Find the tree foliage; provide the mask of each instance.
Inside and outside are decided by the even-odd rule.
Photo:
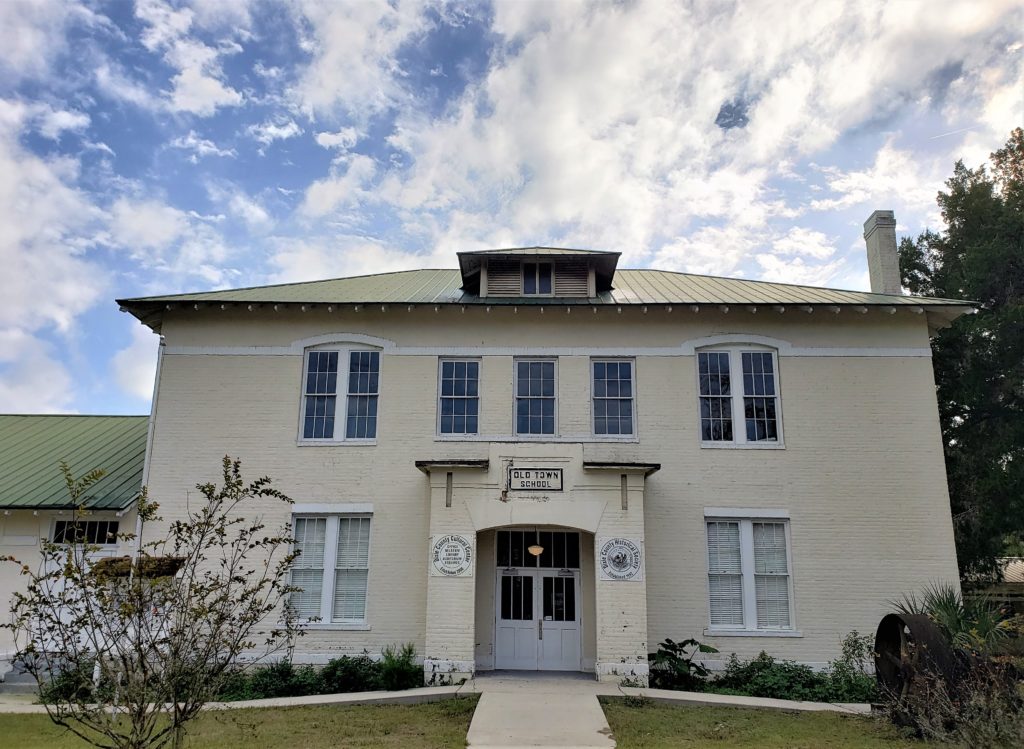
[[[970,170],[960,161],[937,200],[947,227],[942,233],[927,231],[914,239],[903,239],[899,248],[902,282],[913,294],[972,300],[979,304],[977,314],[964,316],[936,336],[932,342],[937,391],[960,567],[966,580],[995,574],[998,557],[1021,551],[1024,544],[1024,129],[1015,128],[1004,148],[990,155],[991,165]]]
[[[15,594],[11,625],[16,640],[16,656],[39,681],[41,699],[53,721],[100,748],[129,749],[183,745],[186,725],[234,673],[240,658],[257,660],[288,648],[300,630],[286,600],[294,589],[288,583],[294,558],[289,525],[269,532],[261,518],[269,501],[292,502],[265,478],[244,482],[239,462],[223,458],[223,485],[198,484],[202,500],[168,525],[165,535],[146,541],[145,529],[157,520],[157,505],[143,492],[137,507],[143,531],[137,540],[133,533],[118,534],[123,541],[138,543],[136,556],[117,560],[97,560],[99,547],[80,542],[72,532],[65,543],[43,543],[41,569],[21,568],[28,581],[23,592]],[[98,470],[76,479],[65,464],[61,464],[72,504],[81,507],[88,490],[103,474]]]

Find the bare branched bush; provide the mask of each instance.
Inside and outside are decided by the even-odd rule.
[[[16,656],[40,683],[40,697],[52,720],[97,747],[136,749],[183,745],[187,723],[213,698],[240,661],[259,660],[287,650],[302,631],[288,605],[290,572],[295,557],[290,525],[269,531],[261,520],[270,502],[292,503],[264,477],[248,483],[242,479],[240,461],[223,458],[223,485],[198,484],[202,500],[156,539],[146,541],[145,529],[157,520],[157,505],[143,492],[137,506],[142,534],[119,534],[118,539],[136,544],[135,556],[100,562],[95,555],[99,549],[70,532],[64,543],[43,543],[41,569],[21,568],[28,582],[23,592],[15,594],[11,625],[16,641]],[[87,490],[104,475],[98,470],[76,479],[63,462],[61,466],[73,506],[83,506]]]

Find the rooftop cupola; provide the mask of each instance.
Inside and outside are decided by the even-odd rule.
[[[464,291],[481,297],[564,298],[592,298],[611,290],[617,263],[620,253],[614,252],[544,247],[529,247],[464,252],[458,253]]]

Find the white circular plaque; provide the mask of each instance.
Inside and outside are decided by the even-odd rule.
[[[471,575],[473,557],[472,542],[465,536],[454,534],[440,536],[435,536],[432,541],[431,564],[431,573],[436,576],[466,576]]]
[[[640,544],[626,538],[612,538],[603,541],[599,549],[599,560],[602,579],[611,580],[640,580],[641,570],[642,552]]]

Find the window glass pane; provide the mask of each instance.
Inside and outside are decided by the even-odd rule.
[[[772,356],[770,352],[743,352],[741,357],[743,368],[745,433],[748,441],[778,441],[778,436],[774,373]]]
[[[323,578],[323,568],[326,543],[326,518],[296,518],[294,524],[295,551],[299,552],[292,569],[291,584],[303,589],[292,594],[291,604],[297,615],[303,618],[319,617],[321,613],[321,597]]]
[[[524,295],[533,295],[537,294],[537,265],[534,263],[524,263],[522,267],[523,269],[523,291]]]
[[[781,523],[753,523],[754,558],[755,572],[762,574],[788,574],[786,549],[785,526]]]
[[[334,435],[334,422],[337,385],[338,351],[310,351],[307,357],[307,369],[305,381],[305,411],[303,421],[303,439],[332,439]]]
[[[543,263],[538,265],[538,282],[537,286],[539,294],[550,294],[552,291],[552,265],[549,263]]]
[[[453,361],[442,362],[442,371],[439,426],[441,434],[477,434],[477,419],[466,416],[477,416],[479,407],[478,384],[479,362]],[[445,418],[450,415],[455,418]]]
[[[730,369],[728,352],[698,352],[701,426],[701,439],[705,441],[733,441]]]
[[[593,386],[592,391],[594,434],[599,435],[629,435],[633,433],[632,386],[632,366],[630,362],[593,362]]]
[[[339,570],[335,574],[335,584],[332,616],[334,620],[361,620],[365,619],[367,580],[367,570]]]
[[[518,434],[555,434],[555,363],[550,361],[518,361],[516,365],[517,382],[516,389],[516,426]]]
[[[791,626],[788,575],[755,575],[755,581],[757,608],[757,628],[787,628]]]
[[[739,522],[707,522],[710,621],[712,626],[743,626],[742,585]]]

